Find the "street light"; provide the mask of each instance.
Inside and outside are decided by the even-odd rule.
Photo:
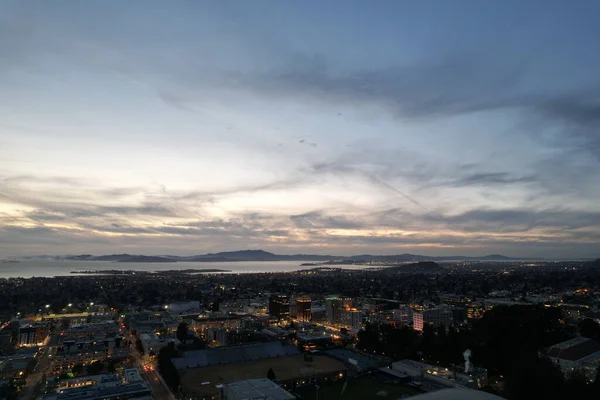
[[[68,307],[72,307],[72,303],[70,303],[69,302]]]
[[[45,308],[49,308],[50,306],[51,305],[47,304],[46,303]]]
[[[95,304],[92,302],[89,304],[92,306]]]

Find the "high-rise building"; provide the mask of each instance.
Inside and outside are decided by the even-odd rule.
[[[312,317],[312,313],[311,309],[312,305],[312,299],[305,297],[300,297],[296,299],[296,317],[299,321],[303,321],[307,322],[311,321]]]
[[[354,308],[347,308],[340,311],[340,316],[338,324],[352,329],[361,327],[363,322],[363,315],[361,311]]]
[[[413,310],[409,307],[403,306],[393,310],[393,318],[396,324],[400,326],[409,326],[413,321]]]
[[[283,295],[274,295],[276,294],[270,296],[269,301],[269,314],[274,317],[281,319],[289,318],[290,314],[290,303],[288,297]]]
[[[454,323],[453,315],[452,310],[446,307],[438,307],[431,309],[427,309],[420,312],[415,312],[413,316],[413,328],[418,331],[422,331],[424,326],[428,325],[436,328],[441,326],[448,327]]]
[[[340,324],[343,315],[342,311],[348,308],[352,308],[352,304],[353,302],[351,298],[343,297],[331,297],[326,299],[326,319],[328,323],[333,324]]]

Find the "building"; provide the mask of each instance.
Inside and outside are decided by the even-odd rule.
[[[426,324],[434,328],[437,328],[443,326],[448,327],[453,324],[454,318],[452,310],[446,307],[438,307],[431,309],[427,309],[420,312],[415,312],[413,316],[413,325],[414,329],[421,332]]]
[[[410,397],[411,400],[505,400],[502,397],[478,390],[458,388],[448,388],[427,393],[415,395]]]
[[[275,400],[295,400],[296,397],[274,382],[266,378],[259,378],[233,382],[224,385],[223,388],[224,400],[230,400],[264,399]]]
[[[176,302],[168,304],[165,308],[171,312],[175,314],[188,312],[199,311],[200,309],[200,305],[199,301],[189,301],[187,302]]]
[[[334,325],[339,324],[342,317],[342,310],[348,308],[352,308],[353,302],[352,298],[342,297],[331,297],[325,299],[326,305],[326,321],[330,324]]]
[[[476,320],[482,318],[486,310],[484,304],[480,302],[472,302],[466,306],[467,314],[467,319],[473,321],[471,320]]]
[[[0,379],[8,379],[23,378],[27,376],[33,369],[35,365],[35,361],[34,357],[28,356],[10,356],[0,360]]]
[[[130,382],[111,385],[100,384],[96,386],[91,386],[66,390],[58,393],[49,394],[42,397],[42,400],[108,400],[135,399],[141,400],[143,396],[149,396],[143,398],[149,398],[152,392],[150,384],[144,381]]]
[[[413,323],[413,311],[410,307],[404,306],[393,310],[393,319],[398,326],[411,326]]]
[[[98,336],[98,337],[83,339],[72,339],[68,338],[64,339],[56,349],[51,361],[52,371],[55,374],[59,374],[64,370],[70,370],[76,365],[88,365],[96,361],[104,361],[108,359],[120,359],[128,357],[128,350],[125,346],[121,337],[114,337]]]
[[[488,384],[487,370],[483,368],[471,367],[469,371],[465,373],[465,367],[462,365],[449,368],[445,368],[411,360],[403,360],[392,363],[392,367],[381,368],[380,371],[399,377],[407,375],[412,381],[419,382],[427,382],[436,387],[455,388],[463,388],[480,389]]]
[[[29,326],[27,327],[22,327],[19,332],[19,346],[32,346],[36,344],[35,340],[36,330],[34,327]]]
[[[92,337],[96,337],[100,335],[115,335],[119,334],[121,330],[117,324],[113,321],[104,321],[104,322],[76,324],[62,331],[60,335],[66,338],[81,339]]]
[[[139,335],[145,354],[151,355],[158,354],[161,349],[169,344],[170,342],[175,341],[175,337],[166,337],[153,332],[149,333],[142,333]]]
[[[304,385],[313,385],[317,382],[336,381],[345,377],[347,368],[344,362],[329,356],[315,354],[311,356],[310,366],[307,367],[306,354],[300,354],[296,346],[283,345],[279,342],[270,342],[253,345],[226,347],[220,347],[211,349],[188,351],[184,352],[184,356],[170,359],[178,370],[187,399],[191,398],[195,400],[206,399],[220,399],[224,391],[224,384],[240,381],[240,377],[245,380],[265,378],[267,372],[271,368],[275,375],[277,383],[287,390]],[[262,397],[251,397],[257,399]]]
[[[312,300],[307,297],[298,297],[296,300],[296,319],[300,321],[308,322],[312,320],[312,313],[311,309],[312,305]]]
[[[565,303],[560,303],[559,307],[564,318],[568,321],[576,323],[584,319],[584,315],[590,311],[590,307],[586,305],[569,304]]]
[[[350,329],[359,328],[363,325],[363,315],[361,311],[354,308],[345,308],[347,309],[340,310],[337,325],[341,325]]]
[[[285,319],[289,318],[290,314],[290,302],[287,296],[279,295],[270,295],[269,302],[269,315],[270,315],[279,319]]]
[[[560,367],[563,374],[567,377],[577,371],[583,372],[584,376],[591,381],[595,381],[597,369],[600,365],[600,344],[594,340],[582,337],[579,337],[553,345],[547,352],[547,356]]]
[[[469,297],[461,295],[449,294],[444,294],[439,296],[440,297],[440,301],[444,304],[453,306],[464,307],[472,301]]]

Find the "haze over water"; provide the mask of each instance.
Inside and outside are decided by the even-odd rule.
[[[58,261],[36,260],[27,260],[17,263],[0,264],[0,278],[23,277],[23,278],[38,277],[73,276],[72,271],[111,270],[130,270],[146,272],[193,269],[215,269],[230,270],[226,273],[254,273],[277,272],[289,272],[298,270],[315,268],[312,266],[301,266],[302,261],[287,261],[265,262],[256,261],[226,262],[189,262],[167,263],[143,263],[91,261]],[[365,266],[344,265],[339,267],[347,269],[361,269]]]

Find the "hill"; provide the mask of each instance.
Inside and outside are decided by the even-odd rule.
[[[405,263],[410,262],[416,263],[425,262],[462,261],[506,261],[519,259],[496,254],[479,257],[458,256],[436,257],[412,254],[386,255],[375,255],[367,254],[348,256],[298,254],[292,255],[279,255],[262,250],[241,250],[186,256],[163,255],[157,256],[122,254],[116,254],[96,256],[88,254],[65,256],[61,259],[77,261],[100,261],[123,262],[226,262],[249,261],[291,261],[322,262],[348,264],[367,262]]]

